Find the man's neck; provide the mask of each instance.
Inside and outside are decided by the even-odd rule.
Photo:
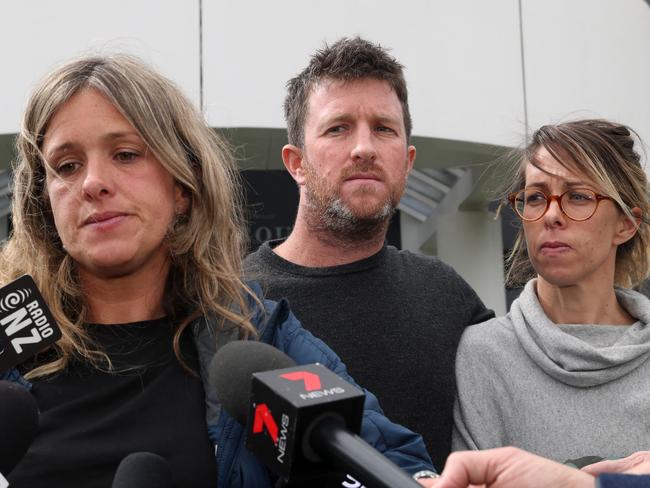
[[[290,262],[304,267],[327,267],[347,264],[367,258],[379,252],[384,245],[387,227],[376,235],[363,240],[352,240],[339,235],[332,231],[310,229],[299,218],[292,232],[284,242],[272,249],[277,255]]]

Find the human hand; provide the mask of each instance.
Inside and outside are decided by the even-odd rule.
[[[417,482],[424,487],[429,488],[430,488],[434,487],[439,480],[439,478],[421,478],[423,479],[418,479]]]
[[[584,472],[541,457],[513,447],[507,447],[482,451],[469,451],[452,453],[449,457],[441,476],[435,484],[435,488],[461,488],[474,487],[497,488],[546,488],[550,486],[558,488],[593,488],[595,484],[593,476]]]
[[[650,474],[650,451],[638,451],[627,457],[621,459],[611,460],[606,460],[583,467],[581,470],[594,476],[597,476],[602,473],[615,473],[638,474]]]

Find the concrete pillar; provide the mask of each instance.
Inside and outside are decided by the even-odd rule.
[[[439,215],[437,219],[436,234],[437,252],[438,257],[451,266],[474,288],[487,307],[493,309],[498,316],[506,313],[506,300],[504,282],[503,255],[503,246],[500,220],[495,220],[493,214],[483,211],[469,211],[467,212],[451,212]]]

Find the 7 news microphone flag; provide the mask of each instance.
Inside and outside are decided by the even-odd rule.
[[[248,449],[264,459],[266,464],[275,472],[287,477],[304,474],[313,474],[324,468],[323,459],[312,447],[310,442],[302,441],[310,438],[319,422],[326,420],[356,434],[360,432],[364,400],[365,396],[362,391],[346,382],[319,363],[253,374],[249,417],[251,425],[246,445]]]
[[[225,410],[246,427],[247,434],[246,447],[260,458],[263,463],[289,483],[333,475],[342,478],[347,472],[369,488],[421,487],[411,477],[358,436],[363,415],[364,393],[357,387],[348,383],[320,364],[286,367],[295,364],[287,355],[269,345],[254,341],[234,341],[222,347],[216,355],[210,367],[211,381]]]

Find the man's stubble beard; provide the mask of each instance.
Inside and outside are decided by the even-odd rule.
[[[349,242],[362,242],[385,237],[389,222],[395,211],[403,192],[403,187],[397,192],[390,191],[386,199],[377,210],[368,214],[360,215],[353,210],[339,195],[340,187],[332,188],[312,170],[311,164],[305,161],[305,184],[301,190],[305,192],[306,202],[306,219],[309,229],[315,232],[328,234],[332,238]],[[358,192],[371,194],[374,190],[361,187]],[[365,167],[356,171],[364,171]]]

